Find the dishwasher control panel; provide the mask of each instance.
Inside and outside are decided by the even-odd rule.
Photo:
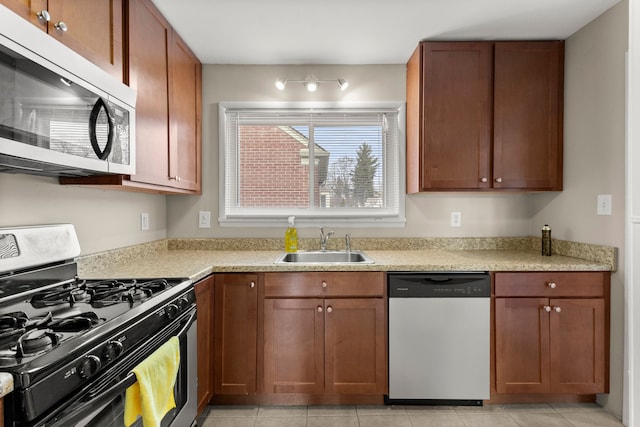
[[[389,289],[388,296],[392,298],[457,298],[462,297],[467,298],[490,297],[491,288],[490,281],[490,277],[488,273],[389,273],[388,278]]]

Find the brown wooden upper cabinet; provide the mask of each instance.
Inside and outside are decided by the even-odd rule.
[[[564,45],[562,41],[440,42],[420,42],[407,65],[407,192],[490,190],[553,191],[562,190],[562,167]]]
[[[119,80],[123,81],[123,55],[124,51],[123,36],[124,32],[123,19],[123,0],[94,1],[78,0],[0,0],[1,3],[64,44],[108,72]]]
[[[201,66],[199,61],[149,0],[129,2],[129,38],[130,86],[138,91],[136,110],[136,174],[131,176],[129,185],[144,188],[156,188],[163,192],[200,192],[200,163],[201,149],[200,132]]]
[[[136,108],[136,173],[132,175],[114,175],[80,178],[60,178],[61,184],[88,185],[114,189],[167,194],[201,194],[201,63],[150,0],[128,1],[128,67],[125,82],[137,91]]]

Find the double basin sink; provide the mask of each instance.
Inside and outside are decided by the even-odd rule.
[[[300,251],[302,252],[288,253],[283,253],[275,260],[275,264],[361,264],[374,264],[374,261],[362,251]]]

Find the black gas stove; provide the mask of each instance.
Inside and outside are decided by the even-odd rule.
[[[55,425],[55,412],[66,406],[72,407],[77,394],[108,383],[107,373],[114,368],[128,370],[146,354],[149,346],[172,325],[178,328],[178,319],[182,319],[190,312],[195,320],[195,297],[190,280],[182,278],[156,278],[84,280],[77,277],[77,265],[73,259],[49,262],[40,265],[16,268],[16,259],[23,253],[31,251],[29,242],[20,229],[0,229],[0,371],[11,373],[14,379],[14,391],[6,397],[5,421],[9,425]],[[8,271],[2,267],[6,259],[14,266]],[[6,244],[7,236],[11,236],[11,244]],[[42,256],[44,262],[49,256]]]

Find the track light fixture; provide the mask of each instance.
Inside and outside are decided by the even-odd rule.
[[[303,80],[296,80],[280,79],[276,80],[275,84],[276,88],[283,91],[288,83],[302,83],[308,91],[312,92],[316,91],[318,87],[320,82],[336,82],[338,86],[342,91],[346,90],[349,84],[346,80],[340,78],[336,79],[322,80],[313,75],[309,75]]]

